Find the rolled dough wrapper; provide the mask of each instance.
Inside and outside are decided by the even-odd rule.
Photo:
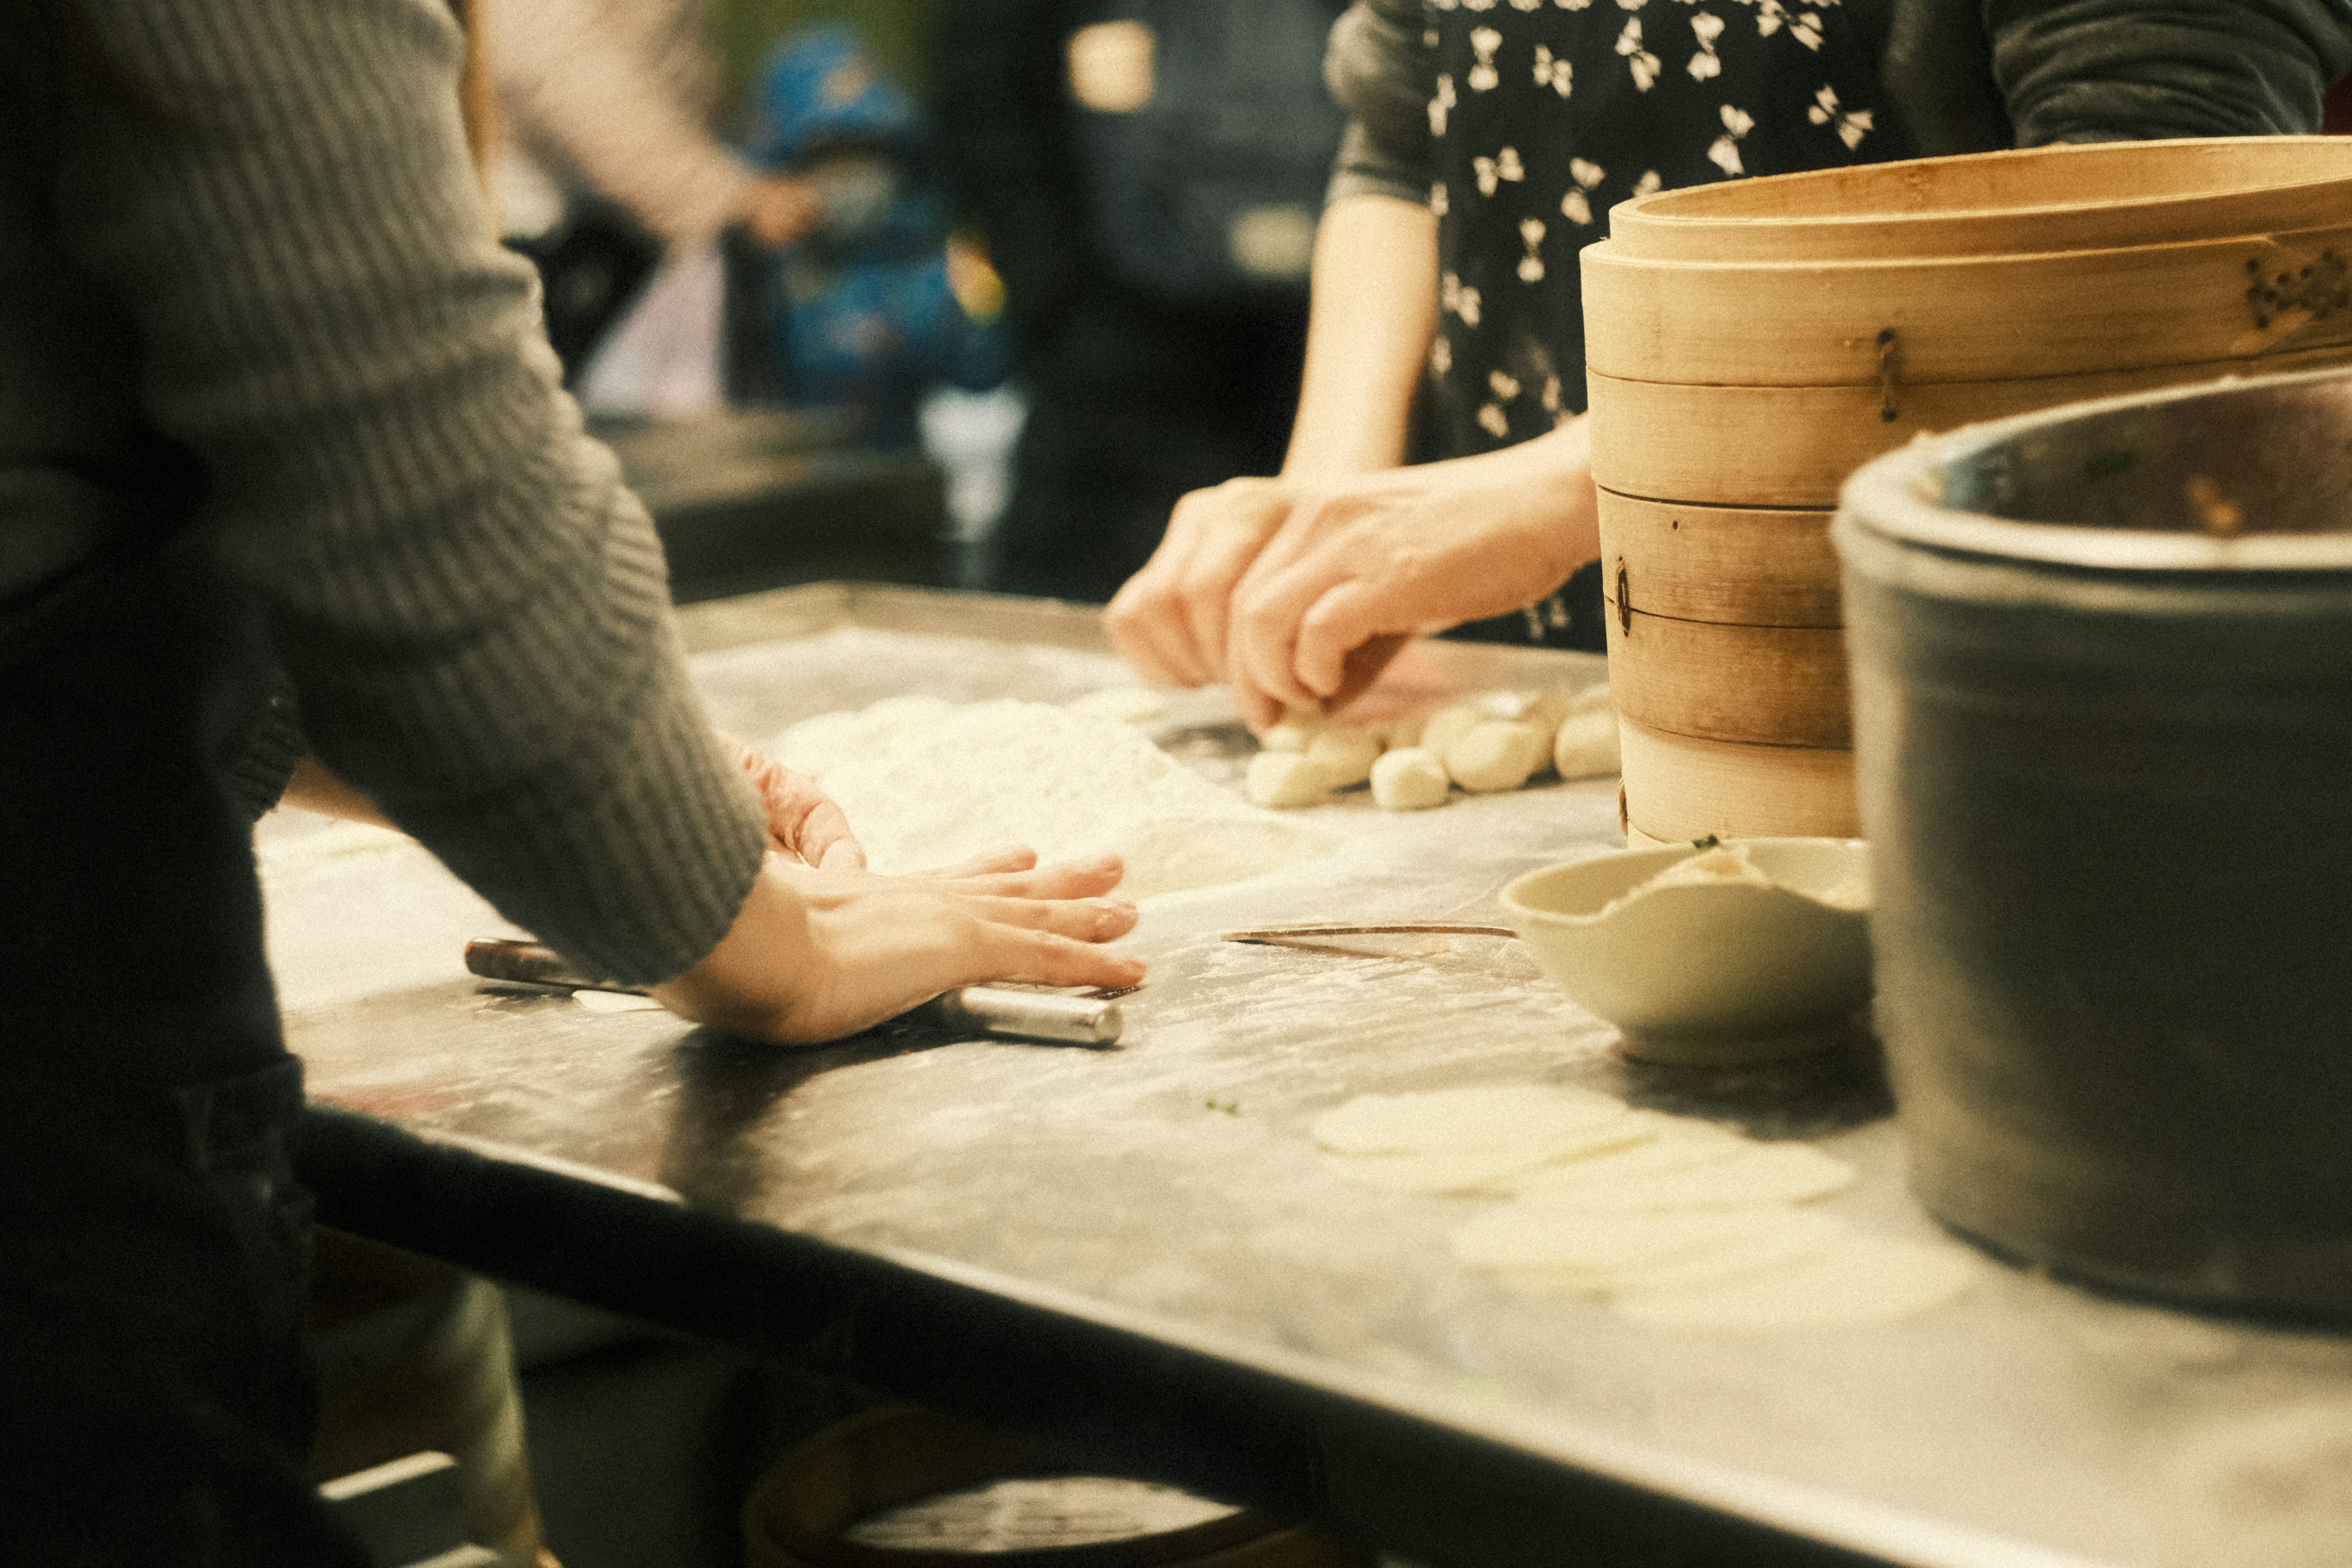
[[[1328,788],[1344,788],[1366,782],[1382,751],[1378,736],[1369,729],[1332,726],[1315,733],[1303,753],[1308,763],[1324,771]]]
[[[1920,1314],[1952,1300],[1978,1277],[1978,1265],[1957,1247],[1857,1235],[1787,1265],[1740,1277],[1716,1289],[1644,1291],[1616,1301],[1616,1310],[1630,1319],[1662,1328],[1730,1333],[1814,1331],[1877,1325]]]
[[[1747,1144],[1729,1156],[1678,1170],[1639,1173],[1620,1168],[1612,1173],[1607,1161],[1595,1161],[1599,1170],[1587,1181],[1546,1186],[1538,1193],[1521,1186],[1521,1196],[1545,1208],[1608,1214],[1767,1207],[1826,1196],[1853,1184],[1854,1168],[1802,1143]]]
[[[1441,753],[1448,775],[1465,789],[1479,793],[1498,793],[1518,788],[1549,759],[1550,731],[1517,721],[1488,720],[1475,726],[1447,745]]]
[[[1612,710],[1602,708],[1570,713],[1559,724],[1552,746],[1552,763],[1563,780],[1617,773],[1622,766],[1617,718]]]
[[[1328,774],[1300,752],[1267,750],[1260,752],[1251,759],[1244,780],[1244,795],[1253,804],[1268,808],[1290,808],[1317,804],[1328,794]]]
[[[1545,1203],[1551,1194],[1596,1182],[1627,1182],[1736,1158],[1755,1145],[1751,1141],[1705,1121],[1651,1111],[1635,1111],[1613,1130],[1623,1136],[1511,1179],[1511,1191],[1533,1203]]]
[[[1507,1205],[1484,1213],[1456,1232],[1452,1246],[1456,1258],[1469,1267],[1489,1269],[1570,1269],[1587,1276],[1655,1266],[1737,1242],[1752,1229],[1753,1217],[1710,1215],[1591,1216]]]
[[[1633,1113],[1628,1112],[1593,1128],[1570,1128],[1513,1143],[1464,1151],[1374,1154],[1331,1154],[1327,1156],[1342,1174],[1392,1190],[1434,1194],[1494,1190],[1517,1173],[1568,1156],[1579,1149],[1609,1138],[1611,1128],[1633,1119]]]
[[[1492,1149],[1568,1135],[1619,1121],[1628,1110],[1622,1100],[1583,1089],[1531,1084],[1502,1084],[1393,1095],[1364,1094],[1317,1117],[1310,1129],[1317,1144],[1338,1153],[1390,1154]]]
[[[1592,1266],[1558,1265],[1492,1270],[1508,1286],[1527,1292],[1631,1298],[1669,1291],[1718,1289],[1774,1268],[1784,1268],[1828,1250],[1854,1234],[1850,1223],[1832,1215],[1788,1208],[1743,1214],[1738,1230],[1726,1229],[1697,1247]]]
[[[1377,805],[1390,811],[1423,810],[1444,805],[1450,795],[1450,778],[1439,758],[1423,748],[1411,747],[1387,752],[1373,763],[1370,772],[1371,793]]]
[[[1473,701],[1461,701],[1440,708],[1429,715],[1417,740],[1419,745],[1444,759],[1453,742],[1491,718]]]

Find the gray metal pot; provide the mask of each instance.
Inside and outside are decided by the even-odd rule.
[[[1873,461],[1848,482],[1832,534],[1843,560],[1862,820],[1874,848],[1878,1007],[1916,1192],[1937,1216],[2000,1250],[2095,1281],[2176,1299],[2338,1315],[2352,1311],[2352,375],[2325,372],[2092,403],[1964,430]]]

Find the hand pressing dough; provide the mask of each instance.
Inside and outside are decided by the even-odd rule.
[[[1586,1090],[1525,1084],[1483,1086],[1399,1095],[1361,1095],[1316,1118],[1310,1134],[1320,1147],[1339,1152],[1362,1154],[1432,1153],[1496,1148],[1573,1133],[1621,1119],[1627,1109],[1622,1101]]]
[[[1470,728],[1440,752],[1446,771],[1454,782],[1475,793],[1496,793],[1517,789],[1549,759],[1550,731],[1514,721],[1488,720]]]
[[[1728,1333],[1822,1331],[1873,1326],[1916,1315],[1953,1299],[1973,1280],[1978,1271],[1973,1260],[1956,1247],[1855,1235],[1787,1265],[1740,1277],[1716,1289],[1660,1290],[1628,1296],[1615,1304],[1622,1315],[1656,1327]]]
[[[1267,750],[1251,757],[1244,781],[1244,794],[1251,803],[1263,807],[1284,808],[1308,805],[1321,801],[1328,793],[1328,774],[1300,752]]]
[[[1377,805],[1389,811],[1425,810],[1444,805],[1450,796],[1450,778],[1439,759],[1426,749],[1408,747],[1388,752],[1374,762],[1370,770],[1371,793]]]
[[[1606,1171],[1580,1182],[1556,1183],[1536,1192],[1521,1186],[1520,1198],[1544,1208],[1607,1214],[1762,1207],[1822,1197],[1852,1184],[1854,1168],[1802,1143],[1749,1144],[1727,1157],[1677,1170],[1646,1174]]]
[[[1613,710],[1603,708],[1569,714],[1559,724],[1552,745],[1552,763],[1563,780],[1617,773],[1622,768],[1618,722]]]
[[[1066,704],[1075,713],[1132,724],[1148,723],[1166,716],[1169,702],[1162,693],[1139,686],[1108,688],[1088,693]]]
[[[1316,732],[1302,753],[1309,764],[1324,771],[1327,788],[1347,788],[1366,781],[1381,752],[1381,742],[1375,733],[1368,729],[1331,726]]]

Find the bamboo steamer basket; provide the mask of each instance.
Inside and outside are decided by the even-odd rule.
[[[1843,624],[1827,523],[1853,468],[1918,435],[2070,402],[2263,372],[2352,364],[2352,139],[2299,137],[2101,144],[1874,165],[1658,193],[1614,209],[1610,237],[1581,253],[1592,440],[1612,682],[1621,716],[1628,838],[1856,834]]]

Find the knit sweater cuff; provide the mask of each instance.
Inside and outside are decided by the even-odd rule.
[[[455,801],[400,813],[401,825],[436,850],[450,869],[586,973],[634,985],[669,980],[704,958],[732,925],[759,872],[766,844],[763,811],[747,778],[721,751],[687,680],[675,647],[659,659],[645,689],[617,714],[614,728],[498,799]]]

